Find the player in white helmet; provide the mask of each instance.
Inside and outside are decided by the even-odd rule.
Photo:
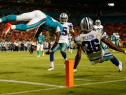
[[[102,27],[100,19],[97,19],[95,22],[95,26],[94,24],[93,29],[97,31],[98,30],[103,31],[103,25]],[[101,44],[103,49],[107,49],[108,47],[106,44],[101,41]],[[106,37],[107,39],[106,33],[105,31],[104,34]]]
[[[93,30],[93,20],[91,18],[87,17],[86,17],[82,19],[80,25],[82,30],[79,35],[75,37],[75,41],[77,45],[77,54],[75,58],[74,71],[77,71],[77,65],[78,65],[81,58],[81,51],[82,49],[87,56],[91,63],[91,64],[102,63],[102,62],[110,60],[110,61],[118,67],[118,70],[119,72],[122,71],[122,62],[117,60],[107,49],[103,50],[100,43],[101,41],[103,42],[109,46],[111,48],[124,53],[126,54],[126,50],[121,49],[121,48],[116,46],[116,45],[111,43],[104,35],[104,32],[100,30]]]
[[[93,27],[94,30],[103,30],[103,25],[102,27],[100,19],[98,19],[95,21],[95,25]]]
[[[115,35],[115,44],[120,47],[120,45],[121,45],[119,41],[121,40],[120,38],[120,34],[119,36],[118,31]]]
[[[66,51],[68,43],[68,36],[70,33],[74,35],[74,32],[72,23],[68,23],[67,20],[68,22],[68,15],[65,13],[61,13],[60,18],[60,22],[63,27],[63,31],[61,33],[58,44],[57,45],[52,51],[50,55],[50,63],[51,67],[48,69],[49,71],[54,70],[54,54],[59,48],[60,50],[60,51],[64,59],[64,64],[67,59]]]

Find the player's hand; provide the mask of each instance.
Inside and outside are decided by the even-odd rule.
[[[44,53],[47,55],[51,54],[51,50],[48,50],[48,51]]]
[[[126,50],[125,49],[124,54],[126,54]]]
[[[34,45],[31,45],[29,50],[30,54],[33,54],[34,49]]]

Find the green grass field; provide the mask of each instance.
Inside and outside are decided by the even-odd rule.
[[[74,75],[74,87],[65,87],[65,74],[64,61],[59,51],[58,50],[55,54],[55,59],[54,61],[55,69],[54,71],[50,71],[46,70],[50,67],[49,55],[42,56],[41,54],[40,58],[37,58],[37,52],[36,52],[32,55],[28,52],[0,52],[0,95],[126,95],[126,57],[123,53],[117,52],[113,53],[111,49],[110,52],[114,54],[118,59],[119,60],[123,62],[123,70],[122,72],[118,72],[117,67],[114,65],[109,61],[103,62],[105,63],[100,63],[95,65],[91,65],[85,54],[82,54],[82,57],[79,65],[78,66],[78,70]],[[73,53],[69,53],[67,49],[67,54],[68,60],[74,60],[76,54],[76,50],[73,51]]]

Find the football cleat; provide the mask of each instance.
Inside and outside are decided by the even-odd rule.
[[[36,56],[39,57],[40,57],[40,55]]]
[[[123,65],[121,61],[119,61],[118,70],[120,73],[122,71],[122,67]]]
[[[54,69],[55,68],[51,67],[47,70],[49,71],[54,70]]]
[[[10,23],[6,23],[5,28],[2,33],[3,37],[5,37],[7,33],[11,30],[11,24]]]
[[[74,73],[77,72],[77,69],[74,69],[73,71]]]

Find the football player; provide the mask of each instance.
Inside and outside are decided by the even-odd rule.
[[[102,27],[101,22],[98,18],[95,22],[95,25],[93,27],[94,30],[101,30],[102,32],[103,28],[103,25]]]
[[[43,12],[39,10],[33,10],[35,11],[25,13],[18,15],[10,15],[0,18],[0,24],[1,22],[14,21],[29,21],[27,22],[29,23],[25,24],[11,25],[10,23],[6,23],[5,28],[2,34],[3,34],[3,37],[5,37],[7,33],[11,30],[19,30],[28,31],[32,29],[38,28],[35,34],[34,39],[33,41],[36,42],[38,37],[40,33],[43,28],[44,25],[44,27],[46,26],[50,28],[49,30],[56,35],[56,39],[54,44],[50,50],[50,51],[53,50],[58,43],[60,35],[60,32],[63,31],[63,28],[61,24],[57,21]],[[32,53],[34,46],[31,45],[31,50],[30,48],[31,53]]]
[[[111,34],[111,40],[114,45],[115,43],[115,34],[114,32],[112,36]],[[115,52],[115,50],[112,51]]]
[[[121,72],[122,70],[122,62],[117,60],[115,56],[114,56],[106,49],[102,49],[100,42],[102,41],[103,42],[109,46],[111,48],[126,54],[126,50],[124,50],[112,43],[108,40],[106,38],[104,35],[104,32],[100,30],[93,30],[93,20],[90,18],[88,17],[86,17],[82,19],[80,25],[82,30],[79,35],[75,37],[75,41],[77,45],[77,55],[75,56],[74,71],[75,73],[77,70],[77,65],[78,65],[81,58],[81,51],[82,49],[87,56],[91,63],[91,64],[102,63],[102,62],[110,60],[110,61],[118,67],[118,71]]]
[[[95,26],[94,24],[93,29],[97,31],[97,30],[102,31],[103,31],[103,25],[102,27],[101,22],[98,18],[95,22]],[[101,41],[101,44],[103,49],[107,49],[108,47],[106,44]],[[106,32],[104,32],[104,34],[106,37],[107,39],[108,35],[107,37]]]
[[[40,57],[39,50],[41,51],[43,56],[44,56],[43,47],[43,42],[44,38],[43,40],[44,36],[42,34],[42,32],[41,32],[38,37],[37,46],[37,52],[38,56],[36,57]]]
[[[70,33],[74,35],[74,32],[72,23],[67,22],[68,20],[68,15],[65,13],[61,13],[60,16],[60,22],[63,27],[63,31],[61,33],[58,44],[57,45],[52,51],[50,55],[50,63],[51,67],[47,70],[51,71],[49,70],[54,70],[54,54],[59,48],[60,50],[60,51],[64,59],[64,64],[67,59],[67,56],[65,50],[66,52],[68,41],[68,34]]]
[[[120,47],[120,45],[121,45],[119,41],[120,41],[120,34],[119,36],[118,31],[115,35],[115,44]]]

